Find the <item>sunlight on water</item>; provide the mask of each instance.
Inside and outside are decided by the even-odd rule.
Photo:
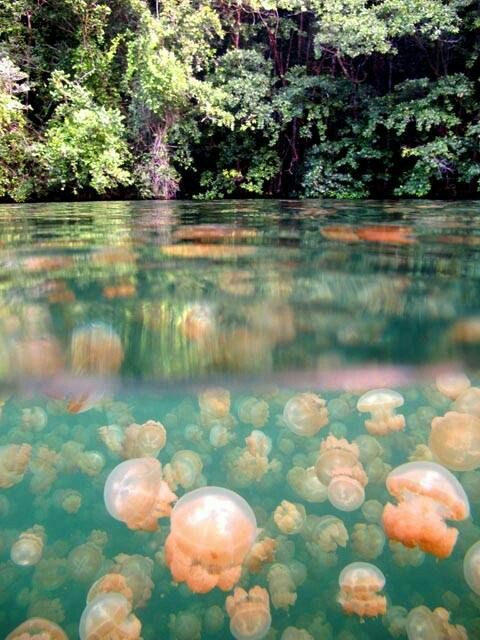
[[[480,529],[478,524],[480,500],[480,283],[479,276],[480,212],[475,204],[420,203],[339,203],[295,202],[49,204],[0,208],[2,268],[0,322],[0,638],[93,640],[263,638],[283,640],[366,640],[480,637]],[[45,619],[17,629],[31,618]]]

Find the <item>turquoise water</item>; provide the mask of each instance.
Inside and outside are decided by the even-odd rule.
[[[471,518],[449,524],[460,531],[453,553],[445,559],[389,545],[379,519],[385,502],[397,503],[384,486],[389,471],[412,458],[426,457],[432,419],[451,410],[453,402],[437,389],[437,377],[463,372],[474,386],[479,383],[480,327],[480,209],[476,203],[357,202],[245,202],[217,203],[101,203],[0,206],[1,305],[0,309],[1,445],[30,445],[29,459],[14,485],[0,489],[0,635],[2,639],[26,619],[37,616],[57,622],[70,639],[78,638],[79,622],[90,586],[103,575],[130,571],[124,554],[141,556],[128,579],[135,585],[134,614],[140,621],[144,640],[231,638],[225,606],[226,593],[217,588],[200,595],[173,581],[163,550],[171,520],[161,517],[159,532],[131,530],[107,512],[103,495],[106,478],[126,454],[110,450],[98,430],[116,424],[116,443],[130,424],[155,420],[164,426],[167,441],[157,456],[164,469],[180,451],[190,450],[201,466],[185,482],[168,481],[178,497],[199,486],[214,485],[237,491],[255,511],[260,539],[274,538],[277,552],[253,573],[244,567],[239,585],[272,589],[272,566],[281,564],[289,574],[297,600],[287,608],[271,606],[271,639],[359,640],[404,637],[407,612],[421,605],[451,611],[450,623],[464,626],[469,638],[480,638],[480,600],[466,584],[463,573],[464,554],[479,538],[480,471],[452,471],[469,495]],[[364,415],[355,404],[365,391],[385,387],[399,391],[405,403],[395,411],[405,417],[405,429],[370,441],[372,456],[360,448],[360,460],[369,480],[364,489],[367,506],[350,512],[338,510],[327,500],[313,502],[292,485],[291,468],[311,469],[328,434],[351,442],[367,434]],[[339,573],[353,561],[370,562],[384,572],[387,613],[374,618],[346,615],[337,601]],[[316,434],[306,437],[295,435],[285,422],[284,407],[296,394],[310,392],[323,399],[329,414]],[[41,560],[33,566],[20,566],[11,561],[11,549],[20,534],[36,526],[44,527]],[[271,441],[271,452],[251,462],[245,440],[255,427],[247,412],[250,397],[269,415],[257,426]],[[340,547],[323,549],[308,530],[317,517],[338,517]],[[293,503],[307,523],[298,533],[283,534],[273,515],[283,500]],[[199,394],[219,387],[229,392],[229,403],[220,418],[206,417],[199,404]],[[289,636],[288,626],[304,631]],[[359,537],[368,524],[366,540]]]

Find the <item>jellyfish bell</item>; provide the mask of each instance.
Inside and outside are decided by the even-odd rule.
[[[354,478],[347,475],[339,475],[333,477],[328,486],[328,498],[331,504],[336,508],[342,511],[353,511],[359,508],[363,503],[365,499],[365,492],[364,488],[360,482]]]
[[[43,527],[39,525],[33,525],[35,526],[21,534],[12,546],[10,553],[10,557],[13,563],[20,566],[32,566],[38,563],[42,556],[45,538],[45,531]]]
[[[407,547],[417,547],[440,558],[445,558],[450,555],[458,537],[458,530],[447,526],[445,520],[463,520],[469,517],[470,511],[468,498],[461,484],[446,468],[434,462],[412,462],[403,464],[391,471],[386,480],[387,490],[398,500],[398,505],[386,504],[383,513],[382,520],[385,533],[389,539],[400,542]]]
[[[291,398],[286,403],[283,414],[283,418],[288,428],[297,435],[305,437],[314,436],[317,432],[328,424],[328,411],[325,400],[312,393],[300,393]]]
[[[473,591],[480,596],[480,541],[478,541],[469,548],[464,558],[463,567],[465,580],[472,591]]]
[[[267,590],[258,586],[251,588],[248,592],[236,586],[233,595],[227,597],[225,605],[226,610],[230,618],[230,631],[236,640],[260,640],[265,637],[269,630],[271,625],[271,619],[269,601],[269,596]]]
[[[470,414],[480,418],[480,388],[476,387],[469,387],[458,396],[452,406],[452,409],[457,412]]]
[[[357,615],[361,618],[370,617],[376,617],[379,615],[384,615],[386,611],[386,598],[379,593],[385,586],[385,577],[381,571],[375,566],[369,563],[363,562],[355,562],[344,567],[339,577],[339,581],[340,591],[338,595],[338,601],[347,615]]]
[[[362,413],[370,413],[372,418],[365,420],[365,429],[372,435],[386,435],[389,433],[402,430],[405,426],[405,419],[403,415],[395,414],[395,409],[404,404],[404,399],[401,394],[393,390],[384,388],[370,390],[361,396],[357,403],[357,410]]]
[[[428,444],[437,461],[449,469],[460,471],[470,471],[480,466],[480,418],[473,415],[451,411],[441,417],[437,417],[432,420]]]
[[[132,605],[126,597],[120,593],[108,592],[99,595],[89,602],[84,610],[80,619],[79,630],[80,640],[99,640],[103,638],[115,638],[119,640],[140,640],[141,624],[137,617],[132,612]]]
[[[171,530],[165,544],[165,554],[166,562],[176,582],[185,582],[193,592],[205,593],[217,587],[223,590],[230,590],[240,579],[242,563],[254,543],[257,533],[257,527],[254,512],[245,500],[235,492],[219,487],[208,487],[194,490],[184,495],[175,505],[171,514]]]
[[[436,387],[441,394],[452,400],[456,400],[458,396],[467,390],[471,385],[469,378],[464,373],[458,372],[446,372],[448,373],[439,374],[436,378],[435,383]]]
[[[170,503],[176,500],[176,496],[172,493],[167,484],[163,479],[161,463],[155,458],[138,458],[122,462],[113,469],[106,481],[104,491],[104,499],[107,510],[112,517],[125,523],[131,529],[138,529],[146,531],[156,531],[158,527],[158,519],[170,515],[171,509]]]
[[[460,625],[454,625],[449,622],[450,615],[448,611],[440,607],[432,611],[425,606],[421,605],[411,610],[408,614],[406,621],[405,630],[407,634],[408,640],[434,640],[438,639],[459,640],[468,640],[468,636],[464,627]]]
[[[67,636],[60,626],[53,622],[44,618],[31,618],[21,624],[8,634],[5,640],[31,640],[29,638],[41,640],[68,640]]]

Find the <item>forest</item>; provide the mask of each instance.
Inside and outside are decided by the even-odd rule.
[[[257,197],[306,198],[476,198],[480,173],[480,3],[472,0],[127,0],[0,0],[0,200],[8,202],[84,199],[209,199]]]

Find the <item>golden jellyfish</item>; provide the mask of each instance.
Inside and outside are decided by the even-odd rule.
[[[221,388],[211,388],[201,392],[198,396],[198,401],[202,418],[202,422],[207,425],[210,424],[216,420],[221,420],[227,416],[230,410],[230,393],[228,390]]]
[[[250,551],[247,555],[244,561],[244,565],[250,573],[260,573],[264,565],[273,562],[278,544],[277,540],[267,537],[254,543]]]
[[[245,438],[245,442],[248,450],[253,456],[267,457],[270,453],[272,448],[272,443],[271,439],[267,436],[260,430],[253,430],[247,438]]]
[[[152,578],[154,563],[152,559],[138,554],[131,555],[125,554],[119,554],[114,558],[115,563],[111,570],[125,577],[127,584],[132,591],[132,605],[134,609],[145,607],[151,596],[154,585]]]
[[[273,516],[275,523],[282,533],[287,535],[291,535],[299,533],[303,527],[306,517],[306,511],[302,504],[294,504],[284,499],[279,506],[275,510]]]
[[[467,390],[472,385],[469,379],[465,374],[460,372],[456,373],[452,373],[439,374],[435,381],[436,387],[441,394],[452,400],[456,400],[458,396]]]
[[[203,623],[206,633],[213,634],[217,633],[223,628],[225,621],[225,615],[221,607],[217,605],[212,605],[206,609],[204,616]]]
[[[105,559],[103,554],[101,540],[97,544],[94,536],[92,541],[91,537],[86,543],[78,545],[71,550],[67,559],[69,572],[72,579],[78,582],[89,582],[95,579],[101,569]]]
[[[37,432],[42,431],[46,427],[48,419],[46,412],[40,407],[37,406],[32,408],[26,408],[22,410],[20,421],[22,430],[26,431]]]
[[[438,462],[450,469],[458,471],[470,471],[480,466],[480,418],[473,415],[451,411],[446,413],[443,417],[437,417],[432,420],[429,438],[429,447]]]
[[[405,426],[405,419],[403,415],[395,413],[395,409],[398,408],[404,404],[404,399],[402,395],[394,390],[381,388],[369,391],[361,396],[357,403],[357,410],[362,413],[370,413],[372,418],[365,420],[365,428],[371,435],[382,436],[386,435],[392,432],[403,430]]]
[[[43,618],[31,618],[21,624],[8,634],[5,640],[68,640],[66,633],[62,630],[60,626],[50,620]]]
[[[289,626],[283,632],[281,636],[280,640],[314,640],[313,636],[309,632],[304,629],[300,629],[295,627]]]
[[[196,486],[200,480],[203,467],[203,463],[201,458],[196,452],[189,450],[180,450],[175,453],[169,464],[165,465],[164,470],[165,479],[171,489],[175,491],[178,485],[186,489],[190,489]]]
[[[110,451],[118,456],[124,457],[123,455],[123,451],[125,435],[125,430],[119,425],[113,424],[111,425],[103,426],[98,428],[98,437],[107,447]]]
[[[381,571],[375,566],[369,563],[361,562],[355,562],[346,566],[340,574],[339,579],[340,591],[338,597],[338,601],[346,615],[356,615],[363,619],[367,617],[375,617],[386,614],[386,597],[379,593],[385,586],[385,577]]]
[[[291,431],[296,434],[305,437],[309,437],[314,435],[328,424],[328,411],[325,400],[312,393],[300,393],[291,398],[286,404],[283,413],[284,422]]]
[[[383,504],[377,500],[372,500],[365,501],[361,508],[362,514],[365,519],[368,523],[373,523],[377,524],[381,522],[383,510]]]
[[[86,600],[88,604],[98,596],[104,593],[108,593],[112,592],[122,594],[128,601],[132,602],[133,598],[133,593],[131,589],[128,585],[126,579],[123,575],[115,573],[108,573],[96,580],[91,586],[87,594]]]
[[[171,510],[171,503],[175,501],[176,497],[163,479],[161,463],[155,458],[137,458],[120,463],[111,472],[106,481],[104,491],[104,499],[107,510],[112,517],[123,522],[131,529],[138,529],[146,531],[156,531],[158,527],[158,519],[162,517],[169,517]]]
[[[323,564],[327,566],[332,566],[336,564],[337,558],[336,554],[338,547],[345,548],[349,538],[347,530],[344,524],[339,518],[329,515],[323,516],[309,515],[306,519],[304,526],[301,533],[306,542],[306,548],[309,554]]]
[[[344,439],[338,439],[333,436],[328,436],[321,444],[320,454],[315,466],[315,470],[320,481],[327,486],[328,499],[333,506],[342,511],[352,511],[359,508],[365,500],[365,492],[364,488],[368,481],[367,476],[359,459],[359,451],[356,445]]]
[[[192,611],[181,611],[175,614],[170,614],[169,619],[168,627],[171,633],[172,640],[201,640],[201,636],[202,626],[200,617]]]
[[[384,531],[389,539],[400,542],[407,547],[417,547],[440,558],[445,558],[450,555],[458,537],[458,530],[448,527],[445,520],[465,520],[469,515],[470,511],[468,498],[458,480],[446,469],[438,464],[430,462],[411,462],[399,466],[390,473],[386,481],[387,490],[398,500],[398,505],[386,504],[382,516]]]
[[[260,640],[265,637],[271,626],[271,619],[269,601],[269,596],[267,590],[259,586],[254,586],[248,592],[236,586],[233,595],[227,597],[225,605],[226,610],[230,618],[230,631],[236,640]]]
[[[452,410],[462,413],[470,414],[479,418],[480,418],[480,388],[476,387],[470,387],[460,394],[456,399],[452,406]]]
[[[405,628],[407,619],[408,611],[407,609],[401,606],[389,606],[387,612],[382,618],[382,623],[388,631],[391,636],[395,638],[402,637],[405,633]]]
[[[132,612],[132,606],[126,597],[119,593],[110,592],[101,594],[88,603],[81,616],[79,627],[80,640],[140,640],[141,624],[137,617]]]
[[[234,437],[230,429],[228,429],[225,425],[219,424],[215,424],[211,429],[209,433],[209,440],[211,445],[215,448],[221,448],[227,446]]]
[[[480,541],[472,545],[468,550],[464,558],[463,567],[465,580],[472,591],[473,591],[478,595],[480,595]]]
[[[128,459],[135,458],[152,457],[156,458],[165,445],[166,441],[166,430],[162,424],[153,420],[149,420],[141,425],[134,423],[129,425],[124,432],[123,444],[121,453],[124,458]]]
[[[42,556],[45,540],[45,531],[43,526],[35,525],[30,529],[21,533],[18,538],[11,547],[10,556],[11,560],[17,565],[24,566],[32,566],[37,564],[40,560]]]
[[[254,397],[250,397],[241,401],[238,408],[238,416],[241,422],[248,425],[252,425],[256,429],[260,429],[264,427],[269,418],[269,404],[265,401]]]
[[[67,489],[63,490],[60,490],[54,493],[53,499],[57,506],[67,513],[74,514],[78,512],[82,505],[82,495],[78,491],[71,489]]]
[[[0,488],[4,489],[9,488],[19,483],[23,478],[28,466],[30,460],[32,448],[30,444],[22,444],[20,445],[12,444],[0,446]]]
[[[352,547],[357,556],[365,560],[374,560],[382,554],[385,543],[385,536],[383,530],[376,524],[358,523],[354,525],[351,535],[351,539]]]
[[[124,354],[120,338],[112,328],[101,322],[97,322],[75,329],[71,337],[70,352],[72,370],[76,374],[105,375],[118,373],[123,360]]]
[[[274,609],[287,609],[295,604],[297,598],[296,585],[290,570],[288,566],[278,563],[274,563],[269,569],[267,575],[268,589]]]
[[[60,599],[56,598],[51,599],[43,598],[37,599],[36,594],[34,599],[32,599],[27,611],[28,617],[34,617],[39,616],[44,617],[60,625],[65,619],[65,612]]]
[[[408,640],[468,640],[467,632],[463,626],[459,625],[454,625],[449,622],[450,614],[445,608],[437,608],[432,611],[425,606],[420,606],[411,610],[408,614],[405,627]]]
[[[306,469],[299,467],[292,467],[287,473],[287,481],[289,485],[297,495],[307,502],[316,503],[320,503],[324,502],[328,499],[327,488],[318,478],[314,467],[310,467]]]
[[[391,540],[389,542],[389,546],[394,563],[399,566],[404,567],[410,566],[417,567],[424,563],[425,557],[425,553],[417,547],[410,548],[405,546],[399,542]]]
[[[176,504],[171,513],[171,531],[165,543],[165,559],[175,582],[185,582],[193,592],[205,593],[217,587],[225,591],[230,590],[240,579],[242,563],[252,547],[257,534],[257,527],[254,512],[244,499],[232,491],[218,487],[204,487],[185,494]]]

